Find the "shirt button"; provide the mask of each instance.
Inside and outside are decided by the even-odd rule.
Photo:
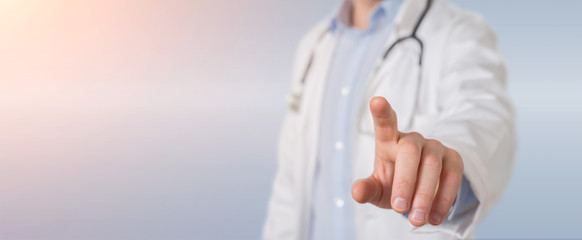
[[[342,150],[344,146],[343,142],[339,141],[335,143],[335,149],[338,150]]]
[[[341,93],[343,96],[347,96],[349,93],[349,89],[347,87],[343,87],[341,90]]]
[[[338,208],[342,208],[344,205],[344,200],[340,198],[336,198],[335,203],[336,207]]]

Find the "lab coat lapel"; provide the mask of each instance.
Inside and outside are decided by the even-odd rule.
[[[368,102],[375,96],[381,96],[386,97],[398,115],[398,124],[400,129],[406,129],[410,128],[417,102],[418,84],[421,74],[418,64],[414,64],[419,55],[418,51],[404,43],[399,43],[390,53],[383,62],[382,56],[378,59],[376,68],[372,74],[371,79],[366,89],[365,94],[360,110],[360,130],[367,131],[373,131],[373,125],[368,107]],[[427,1],[415,0],[405,0],[402,4],[394,20],[392,32],[389,37],[384,48],[385,51],[399,39],[408,36],[412,33],[414,27],[424,8]]]
[[[335,46],[335,41],[331,34],[326,34],[323,39],[321,44],[315,51],[314,59],[311,72],[305,82],[305,93],[302,105],[303,109],[300,114],[298,125],[298,130],[303,137],[301,145],[303,149],[300,154],[301,159],[307,159],[302,162],[306,165],[298,169],[297,176],[304,176],[298,179],[303,187],[303,197],[301,200],[305,210],[302,216],[302,229],[309,229],[310,219],[309,209],[311,205],[313,181],[315,170],[318,147],[319,144],[320,120],[324,90],[328,77],[328,71]],[[304,239],[309,239],[308,230],[302,233]]]

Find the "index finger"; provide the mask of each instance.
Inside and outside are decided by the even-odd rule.
[[[389,142],[398,140],[399,134],[397,124],[397,118],[396,114],[388,102],[384,97],[380,97],[376,96],[370,102],[370,110],[372,114],[374,124],[374,128],[376,141],[381,143],[385,142]]]

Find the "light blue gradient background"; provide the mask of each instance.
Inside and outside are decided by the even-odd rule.
[[[288,90],[291,65],[296,44],[306,31],[337,4],[337,0],[310,1],[230,0],[218,1],[163,1],[143,7],[140,1],[118,1],[126,4],[107,25],[97,26],[101,38],[108,39],[108,48],[88,55],[76,54],[66,57],[56,54],[46,56],[47,62],[71,71],[49,72],[45,69],[36,75],[0,74],[0,165],[0,239],[259,239],[276,164],[276,139],[285,109],[284,97]],[[510,69],[510,91],[516,105],[519,148],[514,174],[504,197],[477,229],[479,238],[582,238],[580,223],[582,215],[582,162],[580,156],[582,129],[582,85],[580,74],[582,67],[582,1],[531,1],[527,0],[467,1],[456,0],[457,5],[481,13],[497,30],[500,49]],[[83,8],[80,15],[66,15],[65,21],[75,22],[83,13],[93,13],[96,18],[108,19],[117,5],[102,9]],[[91,42],[81,42],[81,49],[98,47]],[[0,54],[0,63],[9,63],[12,59]],[[56,40],[76,42],[56,34]],[[79,28],[71,28],[70,35],[75,37]],[[29,62],[11,64],[29,66]]]

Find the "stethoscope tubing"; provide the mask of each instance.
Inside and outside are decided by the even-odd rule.
[[[400,43],[406,40],[411,39],[415,41],[419,44],[420,48],[419,67],[422,67],[422,62],[424,46],[423,42],[418,38],[417,34],[418,30],[430,8],[432,4],[432,0],[427,0],[427,3],[413,30],[410,35],[403,37],[398,39],[393,43],[387,49],[382,56],[382,62],[384,62],[387,58],[393,49]],[[305,84],[307,78],[314,60],[315,56],[315,47],[311,51],[309,59],[306,67],[303,73],[301,83]],[[323,37],[326,34],[322,34],[316,42],[321,42]],[[316,46],[320,44],[315,44]]]
[[[381,62],[377,66],[381,66],[386,60],[389,55],[396,46],[406,40],[412,39],[418,43],[420,48],[418,65],[420,70],[422,67],[422,62],[424,50],[424,45],[421,39],[417,35],[418,30],[430,8],[432,4],[432,0],[427,0],[427,3],[415,25],[410,35],[403,37],[398,39],[387,48],[382,56]],[[301,86],[303,87],[306,83],[306,81],[311,70],[315,57],[315,53],[317,48],[322,41],[327,32],[326,30],[319,36],[311,50],[307,65],[306,66],[301,77]],[[295,93],[290,96],[294,99],[295,103],[293,108],[299,109],[299,103],[302,93]],[[420,85],[421,79],[420,75],[418,80]],[[376,67],[375,73],[379,67]]]

